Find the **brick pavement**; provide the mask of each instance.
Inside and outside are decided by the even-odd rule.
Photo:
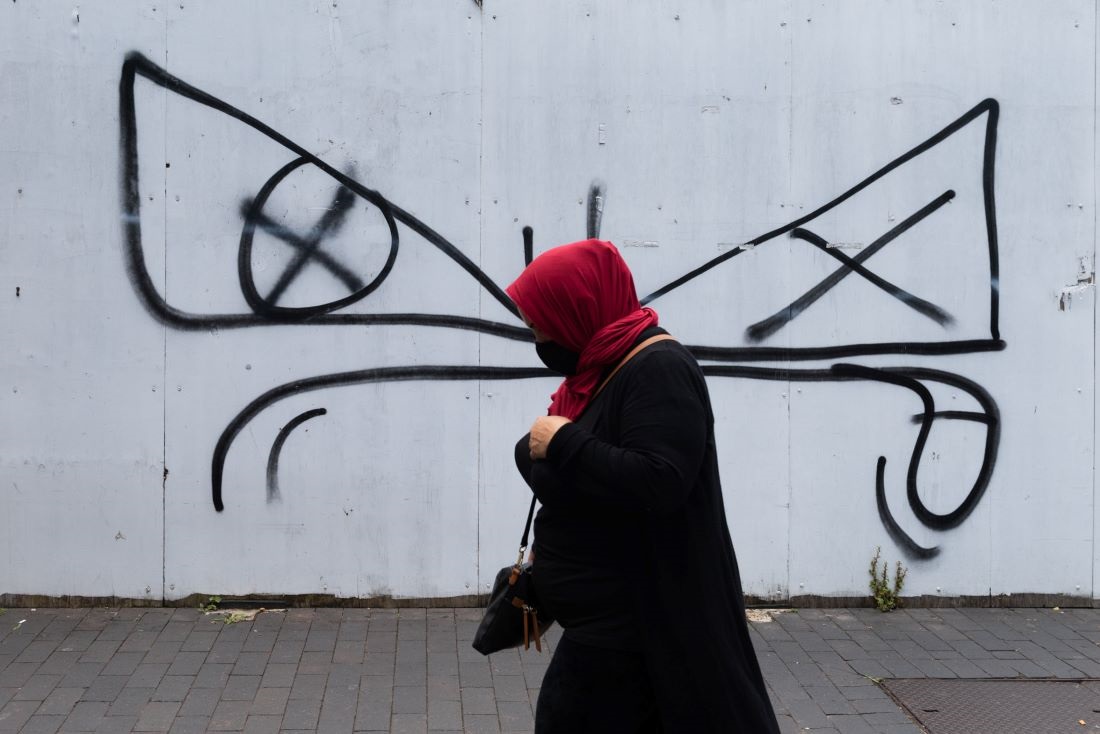
[[[509,651],[485,659],[469,647],[481,611],[466,609],[294,609],[261,613],[253,619],[227,624],[222,614],[205,615],[193,609],[96,609],[8,610],[0,616],[0,733],[15,732],[354,732],[531,732],[534,704],[549,655]],[[885,615],[866,609],[778,611],[752,623],[753,638],[784,732],[915,734],[920,731],[876,683],[886,678],[1100,678],[1100,610],[972,609],[911,609]]]

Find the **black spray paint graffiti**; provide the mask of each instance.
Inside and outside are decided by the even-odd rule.
[[[519,321],[515,306],[496,283],[452,243],[416,217],[354,179],[352,171],[344,174],[258,119],[172,75],[140,54],[132,53],[123,63],[120,86],[121,188],[127,266],[131,282],[148,312],[165,325],[184,330],[299,324],[312,326],[384,324],[426,326],[470,330],[514,340],[531,341],[530,332],[523,326],[449,314],[397,313],[336,313],[366,298],[384,282],[396,263],[400,244],[399,223],[450,258]],[[745,336],[750,346],[688,346],[700,360],[727,362],[831,360],[854,356],[890,353],[940,355],[1004,350],[998,327],[999,292],[994,173],[998,103],[988,98],[923,142],[893,160],[829,202],[799,218],[759,236],[691,270],[642,299],[647,304],[754,247],[786,234],[825,252],[841,263],[841,267],[777,313],[746,328]],[[758,345],[783,328],[853,272],[939,326],[950,326],[955,320],[946,310],[885,280],[864,265],[867,259],[956,197],[949,189],[899,223],[853,258],[838,252],[822,237],[805,226],[890,173],[939,144],[985,115],[981,178],[990,277],[989,338],[924,341],[878,341],[827,346],[773,347]],[[136,115],[134,89],[138,77],[239,121],[296,155],[268,179],[253,198],[242,202],[243,225],[237,261],[240,288],[252,313],[199,315],[173,307],[158,293],[146,265],[142,238]],[[907,498],[917,520],[936,531],[956,527],[974,510],[989,485],[999,439],[999,415],[995,402],[981,387],[963,377],[940,371],[915,368],[873,369],[856,365],[837,365],[827,370],[762,368],[708,364],[703,369],[709,376],[794,381],[870,380],[906,388],[921,398],[925,410],[916,417],[920,428],[907,473]],[[222,480],[225,461],[235,437],[258,413],[286,397],[324,388],[366,383],[417,380],[513,380],[549,376],[542,368],[508,368],[439,365],[377,368],[301,379],[274,388],[253,400],[224,429],[214,450],[211,476],[214,507],[222,512]],[[978,478],[960,506],[944,516],[930,512],[921,500],[916,481],[924,446],[935,420],[964,420],[980,422],[987,426],[986,448]],[[324,240],[341,227],[345,215],[358,202],[373,208],[384,220],[389,233],[388,256],[378,274],[366,281],[323,251]],[[322,171],[339,184],[331,207],[308,232],[289,231],[263,211],[272,193],[290,173],[308,165]],[[278,305],[279,299],[303,269],[312,263],[325,268],[350,291],[347,296],[317,305],[291,308]],[[252,272],[252,245],[257,228],[297,250],[293,260],[266,296],[259,294]],[[885,458],[880,458],[876,473],[876,500],[884,527],[901,547],[918,559],[933,556],[938,549],[921,547],[903,531],[886,505],[884,481]],[[944,383],[971,394],[983,412],[937,412],[923,381]],[[295,417],[279,432],[268,456],[268,499],[278,497],[278,456],[289,434],[303,422],[326,412],[320,407]],[[602,183],[593,183],[588,194],[586,234],[599,237],[606,194]],[[524,263],[530,263],[534,255],[534,229],[522,228]]]
[[[278,479],[278,468],[281,451],[287,439],[292,431],[307,420],[327,414],[327,410],[323,408],[317,408],[301,413],[285,425],[279,432],[270,450],[266,473],[267,479],[267,496],[269,501],[280,499],[280,493]]]
[[[500,287],[452,243],[415,216],[330,165],[254,117],[175,77],[140,54],[132,53],[124,61],[120,83],[120,118],[122,199],[128,273],[146,309],[161,322],[178,329],[224,329],[306,323],[312,326],[335,325],[408,325],[466,329],[511,339],[530,341],[529,332],[523,326],[448,314],[398,313],[334,313],[366,298],[390,274],[398,253],[400,239],[397,224],[401,224],[446,255],[519,320],[514,305]],[[232,314],[195,314],[173,307],[158,293],[146,266],[142,236],[134,88],[137,77],[142,77],[174,93],[235,118],[298,156],[270,177],[247,208],[238,255],[238,276],[252,313]],[[302,309],[273,308],[255,292],[249,254],[256,227],[271,221],[263,216],[263,205],[274,189],[292,171],[309,163],[379,211],[390,232],[389,254],[384,269],[369,283],[344,298]],[[988,98],[927,140],[897,158],[829,202],[806,215],[751,240],[703,264],[641,299],[648,304],[738,255],[782,235],[791,233],[840,205],[902,165],[928,151],[984,115],[986,119],[982,174],[990,279],[989,338],[908,342],[879,341],[822,347],[694,346],[701,358],[724,361],[816,360],[891,353],[940,355],[1002,350],[1005,345],[998,333],[998,258],[993,182],[998,104]],[[588,230],[598,233],[605,195],[602,186],[596,183],[589,193]],[[923,210],[879,238],[882,246],[935,210]],[[854,267],[870,256],[861,252],[862,259],[839,256],[847,271],[855,270],[867,279],[869,271]],[[915,307],[918,301],[906,300],[898,288],[893,295]],[[752,329],[749,341],[760,341],[765,336]],[[304,248],[301,236],[286,238]],[[528,249],[525,231],[525,256],[533,253]],[[939,320],[945,324],[951,320],[945,315]]]
[[[998,451],[1000,434],[1000,414],[996,403],[986,390],[973,381],[953,373],[929,368],[894,368],[878,369],[852,364],[837,364],[827,370],[779,369],[745,366],[708,365],[703,368],[706,375],[786,382],[824,382],[865,380],[898,386],[911,391],[921,400],[923,410],[912,418],[920,427],[909,461],[906,478],[906,492],[908,504],[919,521],[932,530],[943,531],[958,527],[975,509],[989,486]],[[936,420],[962,420],[984,424],[986,432],[981,466],[974,482],[964,498],[954,510],[943,515],[929,510],[920,496],[917,481],[919,468],[930,433]],[[938,555],[939,547],[922,547],[901,528],[887,505],[884,476],[886,464],[886,457],[879,457],[876,469],[876,502],[881,522],[895,542],[912,558],[927,559]],[[981,411],[936,411],[934,399],[924,382],[938,383],[964,391],[979,404]]]

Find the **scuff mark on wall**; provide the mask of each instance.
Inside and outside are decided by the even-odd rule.
[[[1088,255],[1078,258],[1079,265],[1076,283],[1066,286],[1058,291],[1058,306],[1060,311],[1067,311],[1071,309],[1074,296],[1090,291],[1095,287],[1095,270]]]

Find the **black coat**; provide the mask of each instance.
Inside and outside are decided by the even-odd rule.
[[[690,353],[676,341],[662,341],[648,347],[626,364],[576,422],[562,427],[550,443],[546,460],[531,462],[522,439],[516,448],[517,465],[542,504],[539,515],[555,513],[559,521],[543,529],[536,523],[534,577],[538,585],[540,534],[559,532],[562,514],[575,517],[580,528],[586,525],[609,543],[602,551],[592,544],[591,569],[606,580],[614,564],[635,621],[638,644],[649,666],[665,733],[778,734],[778,727],[750,639],[736,559],[727,524],[719,478],[712,409],[704,376]],[[593,536],[584,530],[568,543]]]

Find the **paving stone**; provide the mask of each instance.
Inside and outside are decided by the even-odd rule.
[[[149,663],[143,662],[129,678],[126,685],[130,687],[143,687],[154,688],[158,687],[162,679],[170,666],[168,663]]]
[[[216,688],[197,688],[193,687],[183,702],[179,714],[181,716],[200,718],[209,718],[214,712],[220,700],[221,690]]]
[[[260,675],[230,675],[222,693],[222,701],[228,701],[235,700],[252,701],[258,691],[261,679]]]
[[[84,688],[67,688],[55,687],[41,704],[36,713],[40,715],[68,715],[84,693]],[[6,702],[0,696],[0,705]]]
[[[436,700],[457,701],[461,700],[459,679],[457,675],[452,676],[429,676],[428,681],[428,701]]]
[[[459,701],[447,700],[437,700],[429,699],[428,703],[427,722],[429,730],[461,730],[463,725],[462,712],[462,706]]]
[[[282,715],[285,710],[290,694],[290,688],[274,688],[260,687],[250,707],[250,714],[261,715]]]
[[[498,702],[503,701],[528,701],[526,681],[522,675],[493,675],[493,687],[495,698]]]
[[[426,734],[427,730],[427,714],[394,714],[391,719],[389,731],[393,734]]]
[[[433,652],[429,651],[427,657],[427,672],[429,676],[457,676],[459,669],[459,659],[456,653],[452,651],[448,652]]]
[[[402,663],[399,659],[394,672],[395,685],[402,686],[422,686],[426,684],[428,672],[426,663],[419,662],[413,663]]]
[[[68,688],[85,688],[91,686],[94,681],[104,667],[104,663],[77,663],[65,675],[59,684],[59,687]],[[2,678],[2,673],[0,673],[0,687],[3,687]]]
[[[13,700],[0,707],[0,732],[18,731],[34,714],[41,703],[36,701],[17,701]]]
[[[397,644],[396,631],[389,631],[379,632],[371,628],[368,632],[365,648],[368,654],[374,652],[396,652]]]
[[[464,731],[468,734],[500,734],[500,723],[498,717],[494,715],[464,714]]]
[[[207,653],[212,649],[213,645],[217,638],[217,632],[206,630],[194,630],[183,643],[181,647],[181,652],[198,652]]]
[[[172,641],[159,641],[152,645],[142,662],[149,663],[166,663],[171,664],[182,646],[182,640],[176,640]]]
[[[534,715],[529,702],[503,701],[498,703],[498,715],[501,732],[521,732],[534,731]]]
[[[124,688],[129,680],[129,676],[98,676],[84,692],[82,696],[82,700],[87,701],[101,701],[110,702],[115,700]]]
[[[194,688],[215,688],[220,689],[224,688],[227,683],[232,668],[232,664],[223,664],[206,662],[200,668],[193,685]]]
[[[139,720],[137,716],[116,716],[106,715],[100,722],[96,729],[96,734],[127,734],[132,731],[135,731]]]
[[[173,658],[166,672],[167,676],[197,676],[202,668],[207,656],[205,652],[197,651],[180,651]]]
[[[492,687],[492,676],[490,667],[487,662],[461,662],[459,666],[459,678],[462,687]]]
[[[984,660],[973,660],[974,664],[981,668],[985,672],[988,677],[1001,678],[1010,678],[1019,676],[1019,672],[1006,661],[990,659]],[[919,677],[917,676],[906,676],[909,677]]]
[[[219,702],[210,718],[209,727],[210,731],[239,731],[243,730],[247,718],[250,701],[223,700]]]
[[[827,715],[835,714],[839,715],[856,713],[839,689],[832,685],[822,685],[820,686],[807,686],[805,690],[812,700],[818,704]]]
[[[283,722],[281,716],[275,715],[248,715],[245,726],[243,730],[245,734],[276,734],[280,731]]]
[[[889,725],[912,725],[908,717],[898,709],[892,712],[874,713],[864,714],[863,719],[872,726],[880,728]]]
[[[181,715],[176,717],[168,734],[204,734],[208,729],[210,718],[207,716],[187,716]]]
[[[261,682],[261,688],[290,688],[293,684],[297,669],[297,664],[275,663],[270,663],[265,667]]]
[[[150,688],[124,688],[110,705],[107,712],[107,716],[128,716],[139,717],[149,702],[153,692]]]
[[[889,698],[885,696],[881,698],[854,700],[851,703],[856,712],[862,715],[884,713],[892,713],[898,711],[897,705]]]
[[[162,629],[158,637],[158,641],[177,641],[182,642],[186,640],[193,630],[193,622],[188,622],[171,619]]]
[[[168,702],[154,701],[147,704],[139,717],[134,730],[138,731],[169,732],[176,715],[181,706],[179,702]]]
[[[19,688],[25,685],[37,671],[41,664],[39,663],[11,663],[7,667],[0,671],[0,688]]]
[[[392,690],[393,702],[393,714],[427,714],[427,688],[423,686],[407,686],[395,685]]]
[[[100,724],[108,709],[108,704],[104,702],[81,701],[76,704],[62,725],[60,731],[78,731],[82,732],[95,731]]]
[[[102,675],[119,676],[129,676],[133,674],[141,663],[144,657],[145,653],[141,652],[118,652],[107,661],[102,671]]]
[[[982,678],[987,675],[986,671],[974,663],[968,660],[962,659],[960,660],[946,660],[942,661],[944,665],[954,673],[958,678]]]
[[[537,665],[529,664],[524,667],[524,677],[529,689],[536,689],[541,687],[541,683],[546,671],[547,665]]]
[[[801,700],[799,701],[792,701],[787,704],[787,709],[792,716],[801,726],[813,729],[826,727],[830,726],[826,713],[821,708],[817,703],[811,700]]]
[[[929,659],[914,659],[910,662],[926,677],[939,678],[953,678],[957,677],[953,670],[940,661]]]
[[[107,664],[118,650],[122,641],[105,639],[101,636],[94,642],[93,642],[80,658],[80,662],[101,663]]]
[[[878,734],[877,730],[860,715],[854,714],[852,715],[831,715],[827,716],[829,724],[840,734]]]
[[[296,699],[290,698],[287,703],[282,719],[283,719],[282,728],[287,729],[312,730],[316,728],[320,716],[321,704],[321,699]],[[388,729],[388,710],[386,726]]]
[[[65,720],[66,715],[39,715],[37,714],[30,717],[20,730],[20,734],[55,734],[59,729]]]
[[[170,702],[182,702],[186,697],[195,679],[193,675],[189,676],[185,675],[181,676],[166,675],[151,697],[153,701]]]
[[[56,648],[58,643],[55,641],[36,639],[28,644],[19,654],[16,658],[14,662],[23,663],[42,663],[46,661]]]
[[[307,651],[302,653],[298,666],[298,673],[315,674],[327,674],[331,668],[332,664],[332,652],[313,652]]]
[[[51,675],[35,674],[21,687],[14,697],[15,700],[27,700],[42,701],[46,699],[62,679],[62,675]]]
[[[289,698],[292,699],[300,699],[304,698],[318,701],[322,700],[327,679],[327,675],[307,674],[296,674]]]
[[[81,653],[73,650],[56,650],[41,664],[37,671],[38,674],[50,674],[65,675],[78,663]],[[0,660],[0,670],[5,666],[2,660]]]

